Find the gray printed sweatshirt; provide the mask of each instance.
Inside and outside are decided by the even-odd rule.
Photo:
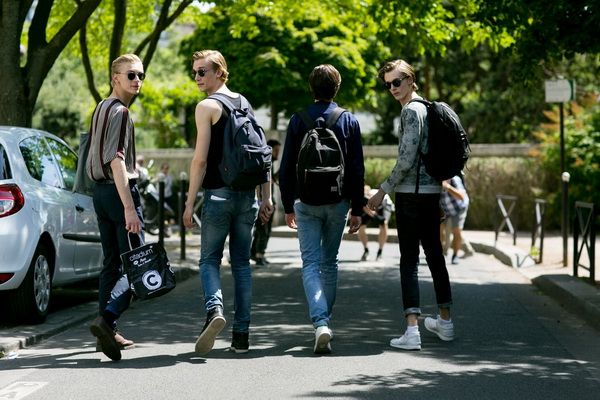
[[[426,106],[421,103],[411,101],[402,108],[399,132],[399,144],[397,160],[390,175],[380,186],[383,191],[388,194],[395,192],[406,193],[415,193],[417,173],[417,167],[420,141],[422,151],[426,154],[428,149],[427,142],[428,135],[427,116],[427,111]],[[441,183],[437,181],[426,173],[423,162],[421,162],[419,173],[419,194],[434,193],[441,193],[442,189]]]

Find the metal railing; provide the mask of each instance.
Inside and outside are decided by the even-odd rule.
[[[540,199],[535,199],[534,218],[534,225],[532,231],[531,247],[530,254],[536,264],[542,263],[543,259],[544,229],[544,219],[547,201],[546,200]],[[535,245],[539,238],[539,246]]]
[[[595,283],[595,211],[594,204],[590,203],[576,201],[575,206],[576,216],[575,216],[573,236],[574,244],[573,275],[577,277],[579,268],[589,271],[589,277],[592,283]],[[580,262],[584,247],[587,251],[590,265],[586,266]],[[581,236],[581,244],[578,242]]]
[[[495,229],[495,244],[497,244],[499,233],[501,233],[506,225],[507,229],[508,227],[509,232],[513,237],[513,245],[516,245],[517,232],[516,231],[515,225],[511,219],[511,215],[515,207],[518,198],[516,196],[504,195],[496,195],[497,204],[500,210],[502,219]]]

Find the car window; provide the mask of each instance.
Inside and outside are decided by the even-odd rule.
[[[28,170],[29,174],[35,179],[50,186],[62,188],[62,183],[60,175],[53,158],[48,147],[43,139],[39,137],[30,137],[20,142],[19,147]]]
[[[48,144],[56,160],[62,175],[64,183],[66,189],[72,190],[74,184],[77,166],[77,155],[67,146],[60,142],[50,138],[46,138]]]
[[[11,179],[12,177],[12,173],[10,167],[9,161],[4,146],[3,147],[0,143],[0,180],[7,179]]]

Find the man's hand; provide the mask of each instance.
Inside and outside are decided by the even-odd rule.
[[[287,226],[293,229],[297,229],[297,226],[295,217],[295,213],[291,213],[289,214],[285,214],[285,218]]]
[[[350,219],[349,229],[348,233],[351,234],[356,233],[359,229],[360,227],[362,222],[362,218],[359,216],[351,216]]]
[[[127,208],[124,210],[125,220],[125,227],[128,232],[136,234],[141,232],[142,228],[142,224],[140,219],[136,212],[135,208]]]
[[[194,211],[194,207],[193,204],[189,205],[186,202],[186,206],[183,215],[182,219],[185,227],[189,229],[194,227],[196,226],[195,222],[193,218]]]
[[[367,207],[371,209],[372,210],[376,210],[380,205],[385,195],[385,192],[381,189],[379,189],[376,194],[375,194],[368,200]]]
[[[274,207],[270,198],[266,198],[268,199],[262,201],[259,208],[259,217],[263,225],[268,223],[274,211]]]

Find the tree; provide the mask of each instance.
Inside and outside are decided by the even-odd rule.
[[[32,113],[41,87],[45,78],[60,54],[98,6],[102,0],[80,0],[73,11],[52,37],[48,39],[47,29],[54,2],[50,0],[37,2],[33,8],[33,0],[26,1],[3,1],[0,5],[0,124],[22,126],[31,126]],[[27,45],[23,62],[21,60],[21,38],[27,27]]]
[[[308,0],[301,3],[293,1],[270,2],[269,1],[221,1],[200,18],[194,35],[182,44],[182,51],[189,58],[195,49],[218,48],[224,55],[228,63],[232,88],[247,95],[254,107],[268,106],[271,111],[271,129],[277,129],[277,119],[280,112],[289,115],[303,107],[312,100],[308,89],[308,75],[315,66],[324,63],[334,64],[342,76],[342,84],[337,100],[346,107],[360,107],[371,100],[370,91],[374,84],[375,66],[368,57],[381,51],[383,47],[373,40],[376,25],[366,14],[361,1],[322,1]]]
[[[145,66],[149,66],[163,31],[171,25],[194,0],[165,0],[160,5],[140,0],[116,0],[112,2],[97,0],[56,0],[30,1],[2,1],[0,8],[0,124],[24,126],[31,126],[34,108],[42,85],[54,63],[79,31],[80,56],[85,70],[89,89],[95,101],[100,101],[102,97],[96,83],[96,70],[101,70],[103,77],[101,87],[109,87],[111,61],[121,53],[122,49],[140,55]],[[25,61],[20,61],[21,39],[26,31]],[[87,21],[94,22],[91,30],[95,45],[89,46]],[[130,29],[125,36],[127,21],[136,23]],[[101,55],[104,61],[99,64],[97,56],[91,57],[90,53]]]

